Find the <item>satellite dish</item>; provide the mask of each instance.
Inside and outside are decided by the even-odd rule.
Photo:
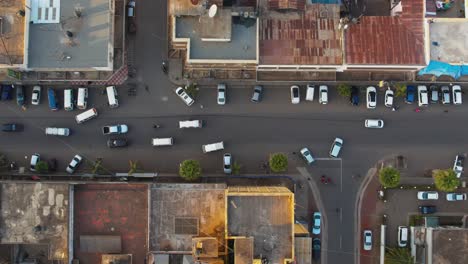
[[[208,13],[210,18],[212,18],[216,15],[217,11],[217,7],[214,3],[213,5],[211,5],[209,9],[209,13]]]

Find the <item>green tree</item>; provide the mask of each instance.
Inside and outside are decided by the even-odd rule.
[[[288,160],[287,156],[283,153],[272,153],[274,154],[270,154],[269,161],[270,170],[273,172],[277,173],[280,172],[284,172],[287,170],[288,164]]]
[[[200,164],[197,160],[184,160],[180,165],[179,171],[179,175],[183,178],[188,181],[192,181],[196,180],[201,176],[202,170]]]
[[[413,257],[412,257],[409,249],[407,248],[391,248],[387,247],[386,249],[385,256],[385,264],[413,264],[415,263]]]
[[[340,96],[345,97],[349,97],[351,94],[351,86],[349,84],[341,83],[339,85],[338,83],[337,89]]]
[[[91,169],[91,173],[94,174],[100,174],[104,173],[105,170],[103,166],[102,165],[102,160],[101,158],[97,158],[95,162],[90,164]]]
[[[128,175],[132,175],[133,174],[139,170],[139,166],[138,161],[135,161],[129,160],[129,168]]]
[[[396,84],[395,85],[395,96],[398,97],[405,97],[406,93],[407,86],[406,84],[398,83]]]
[[[379,173],[379,178],[381,185],[387,188],[394,188],[398,186],[400,181],[400,172],[396,169],[392,167],[386,167],[382,169],[381,169]]]
[[[46,173],[50,170],[49,169],[48,164],[44,161],[41,161],[37,162],[37,163],[35,167],[36,171],[41,174]]]
[[[460,184],[460,180],[456,177],[456,173],[451,169],[448,169],[444,170],[434,170],[433,173],[434,183],[435,181],[435,186],[438,190],[446,192],[451,192],[457,189],[457,188]]]
[[[185,86],[185,90],[187,94],[189,94],[194,100],[197,96],[199,91],[198,85],[197,87],[197,83],[190,83],[189,85]]]
[[[240,173],[241,168],[242,166],[236,162],[234,162],[232,168],[232,174],[235,175],[239,175]]]

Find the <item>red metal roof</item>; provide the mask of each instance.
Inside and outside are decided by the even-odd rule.
[[[276,9],[287,9],[304,10],[305,8],[305,0],[268,0],[268,5],[269,9],[275,10]]]
[[[421,65],[425,64],[424,51],[423,24],[424,15],[423,0],[402,0],[402,15],[391,17],[376,16],[362,17],[360,23],[355,25],[350,25],[345,34],[345,44],[346,64],[352,64],[375,65]]]

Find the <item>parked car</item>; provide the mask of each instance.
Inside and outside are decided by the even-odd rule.
[[[410,104],[414,103],[415,99],[416,89],[414,86],[410,85],[408,85],[406,89],[406,93],[405,102],[409,104]]]
[[[67,167],[66,170],[69,174],[73,174],[78,166],[80,165],[83,159],[80,155],[75,155]]]
[[[432,205],[423,205],[418,207],[421,214],[431,214],[436,213],[436,207]]]
[[[49,160],[48,161],[48,167],[49,171],[54,172],[57,170],[57,159],[53,158]]]
[[[455,85],[452,87],[452,91],[453,103],[455,105],[461,105],[462,103],[462,94],[461,87],[459,85]]]
[[[384,126],[384,121],[380,119],[366,119],[365,122],[365,127],[368,128],[383,128]]]
[[[112,139],[108,139],[107,144],[108,147],[111,148],[116,148],[125,147],[129,144],[128,143],[127,139],[123,138],[110,138]]]
[[[291,102],[292,104],[296,104],[300,103],[300,95],[299,86],[295,85],[294,85],[290,87],[291,98]]]
[[[262,99],[263,87],[259,85],[256,85],[254,88],[252,97],[251,98],[251,102],[255,102],[256,103],[261,101]]]
[[[2,124],[2,131],[7,132],[19,132],[23,131],[23,126],[19,124],[13,123]]]
[[[11,100],[12,98],[11,92],[13,88],[13,85],[2,85],[1,88],[2,86],[1,96],[1,100]]]
[[[359,88],[355,87],[357,86],[352,86],[351,88],[350,103],[353,105],[358,106],[359,104]]]
[[[435,85],[431,85],[429,89],[430,91],[430,102],[433,103],[438,103],[439,101],[439,90],[437,86]]]
[[[446,196],[447,201],[460,201],[467,200],[467,194],[465,193],[447,193]]]
[[[338,157],[343,145],[343,141],[342,139],[337,137],[332,144],[331,148],[329,153],[330,157],[334,158],[338,158]]]
[[[32,91],[31,102],[34,105],[38,105],[40,104],[41,92],[41,87],[39,86],[34,86]]]
[[[367,107],[368,109],[372,109],[376,108],[377,100],[377,91],[375,87],[371,86],[370,85],[367,89]]]
[[[321,230],[321,213],[319,212],[314,212],[313,217],[313,226],[312,233],[316,235],[320,234]]]
[[[389,89],[386,90],[385,95],[385,106],[390,108],[393,107],[394,97],[394,91],[389,88]]]
[[[314,260],[318,260],[320,259],[321,251],[321,240],[318,238],[314,238],[312,241],[312,255]]]
[[[319,103],[322,104],[328,104],[328,87],[325,85],[320,85],[319,88]]]
[[[315,88],[313,84],[307,84],[306,93],[306,101],[313,101],[314,97]]]
[[[372,249],[372,231],[370,230],[364,230],[363,233],[363,249],[367,251],[373,250]]]
[[[130,17],[134,17],[135,15],[135,10],[136,2],[134,0],[130,0],[127,5],[127,16]]]
[[[36,153],[31,156],[30,165],[30,170],[34,172],[36,171],[36,166],[37,164],[40,160],[40,154]]]
[[[398,246],[401,247],[405,247],[407,246],[408,238],[408,227],[404,226],[399,226],[398,229]]]
[[[186,128],[202,128],[204,125],[204,121],[202,120],[185,120],[183,121],[179,121],[179,128],[183,129]]]
[[[225,153],[223,156],[223,161],[224,173],[227,174],[231,174],[232,172],[232,155],[229,153]]]
[[[222,83],[219,83],[217,87],[217,104],[220,105],[225,105],[226,103],[226,84]]]
[[[311,153],[308,149],[309,148],[302,148],[300,151],[300,152],[302,156],[309,165],[313,163],[315,161]]]
[[[117,134],[124,134],[128,132],[128,126],[124,124],[120,124],[116,125],[102,126],[102,131],[104,135]]]
[[[450,104],[450,90],[448,86],[442,86],[441,89],[441,98],[442,104]]]
[[[421,107],[428,106],[428,100],[429,102],[428,95],[427,87],[423,85],[419,85],[417,88],[418,92],[418,106]]]
[[[464,164],[465,156],[460,154],[456,156],[453,167],[453,171],[456,173],[457,178],[460,178],[462,173],[463,173],[464,168]]]
[[[25,105],[24,87],[21,85],[17,85],[16,87],[15,85],[16,91],[16,98],[18,106],[22,106]]]
[[[417,198],[420,200],[438,200],[438,192],[434,191],[419,191],[417,194]]]
[[[175,92],[184,102],[187,106],[191,106],[194,102],[194,100],[185,92],[184,88],[180,87],[178,87],[175,91]]]

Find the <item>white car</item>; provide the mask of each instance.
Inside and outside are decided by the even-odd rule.
[[[370,230],[364,230],[363,235],[363,249],[367,251],[373,250],[372,249],[372,231]]]
[[[311,153],[308,149],[309,148],[302,148],[300,151],[300,152],[302,156],[309,165],[313,163],[315,161]]]
[[[375,87],[371,86],[370,85],[367,89],[367,107],[368,109],[372,109],[376,108],[377,100],[377,91]]]
[[[450,104],[450,90],[448,86],[442,86],[441,89],[441,98],[442,104]]]
[[[225,105],[226,101],[226,85],[223,83],[219,83],[217,87],[217,104],[220,105]]]
[[[40,160],[40,154],[36,153],[31,156],[30,166],[30,170],[34,172],[36,171],[36,168],[35,168],[37,164]]]
[[[328,102],[328,87],[325,85],[320,85],[319,88],[319,103],[322,104],[327,104]]]
[[[319,212],[314,212],[313,217],[313,228],[312,230],[314,235],[319,235],[321,231],[321,213]]]
[[[465,193],[447,193],[446,196],[447,201],[460,201],[467,200],[467,194]]]
[[[223,155],[223,159],[224,173],[227,174],[231,174],[232,172],[232,155],[230,153],[226,153]]]
[[[393,107],[394,95],[394,91],[389,88],[390,89],[386,90],[385,95],[385,106],[390,108]]]
[[[417,194],[417,198],[420,200],[438,200],[438,192],[434,191],[419,191]]]
[[[41,93],[41,87],[39,86],[34,86],[32,92],[31,101],[32,105],[39,105],[40,101]]]
[[[329,154],[330,157],[333,158],[338,158],[338,157],[343,145],[343,141],[342,139],[337,137],[332,144]]]
[[[299,86],[295,85],[294,85],[290,87],[291,99],[291,103],[294,104],[299,104],[300,102],[300,95]]]
[[[384,126],[384,121],[380,119],[366,119],[365,122],[365,127],[368,128],[383,128]]]
[[[79,155],[75,155],[67,167],[66,170],[69,174],[73,174],[76,169],[82,161],[83,158]]]
[[[453,167],[453,170],[456,174],[457,178],[460,178],[462,173],[463,173],[464,167],[464,162],[465,156],[460,154],[456,156]]]
[[[462,103],[462,94],[461,87],[459,85],[455,85],[452,87],[452,91],[453,103],[455,105],[461,105]]]
[[[175,92],[184,102],[187,106],[191,106],[194,102],[194,100],[185,92],[184,88],[180,87],[178,87],[175,91]]]
[[[423,85],[419,85],[417,88],[418,94],[418,103],[419,107],[421,107],[428,106],[429,98],[427,87]]]

